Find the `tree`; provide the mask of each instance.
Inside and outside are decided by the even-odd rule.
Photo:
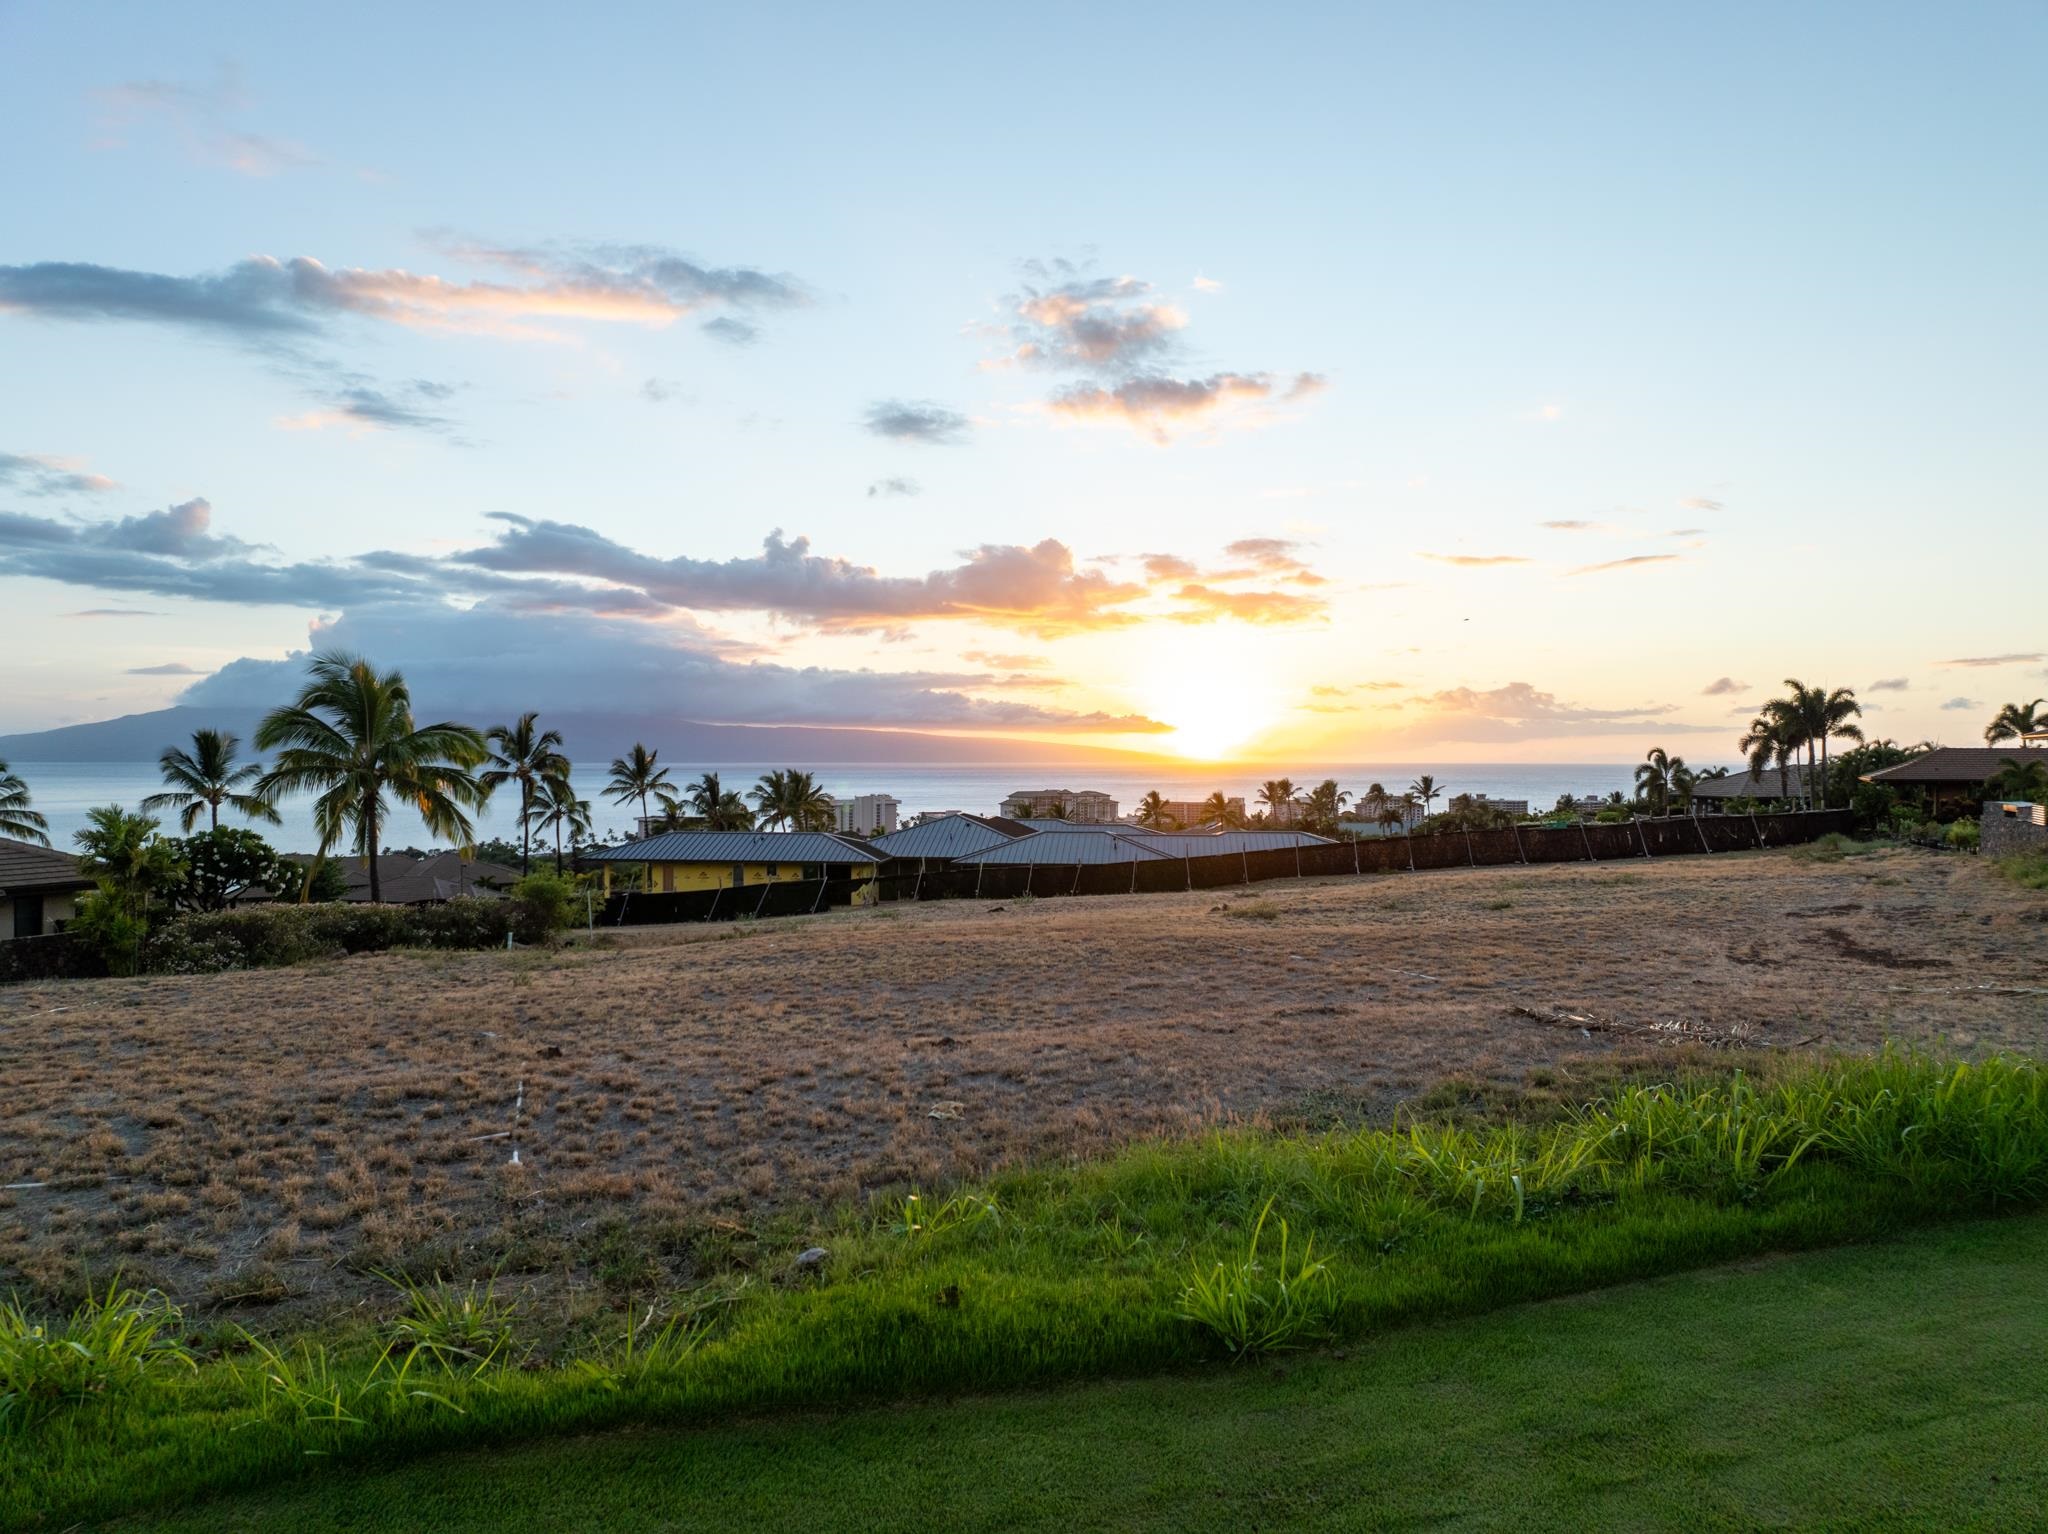
[[[476,779],[488,794],[508,782],[517,782],[520,795],[521,873],[530,871],[530,826],[535,796],[543,780],[567,777],[570,769],[559,731],[538,731],[536,711],[523,714],[515,724],[495,726],[487,734],[489,768]]]
[[[248,828],[219,828],[189,836],[176,844],[176,851],[187,872],[175,898],[180,906],[201,911],[223,910],[232,899],[254,890],[278,894],[294,881],[295,873],[263,837]]]
[[[1305,798],[1302,816],[1306,829],[1320,835],[1333,835],[1337,830],[1344,806],[1353,796],[1347,791],[1341,790],[1336,780],[1329,778],[1309,791]]]
[[[1063,799],[1055,799],[1047,802],[1036,817],[1061,821],[1069,820],[1067,801]]]
[[[752,828],[754,816],[737,792],[723,790],[719,775],[707,771],[688,789],[684,800],[692,814],[709,829],[717,831],[745,830]]]
[[[1215,824],[1225,827],[1235,827],[1243,825],[1244,817],[1231,803],[1227,796],[1220,790],[1211,794],[1203,803],[1201,808],[1202,822]]]
[[[1826,774],[1829,740],[1836,736],[1861,742],[1862,730],[1851,721],[1863,711],[1852,690],[1809,687],[1795,678],[1786,678],[1788,696],[1768,702],[1764,707],[1765,716],[1775,719],[1794,742],[1794,751],[1803,746],[1807,759],[1807,797],[1811,804],[1818,789],[1820,808],[1826,806]],[[1820,753],[1816,764],[1816,745]]]
[[[1780,801],[1790,798],[1788,766],[1795,756],[1800,743],[1796,726],[1767,707],[1752,722],[1737,744],[1747,759],[1752,777],[1760,779],[1766,768],[1773,764],[1778,768]]]
[[[1267,819],[1275,825],[1292,821],[1294,809],[1295,786],[1288,777],[1265,781],[1261,786],[1258,795],[1259,802],[1266,806]]]
[[[1407,791],[1420,805],[1426,815],[1435,798],[1440,797],[1443,791],[1431,775],[1423,774],[1410,784]]]
[[[1396,827],[1406,828],[1414,820],[1419,804],[1417,796],[1411,791],[1404,791],[1397,795],[1391,794],[1386,796],[1377,818],[1384,832],[1389,833]]]
[[[47,818],[32,809],[30,792],[24,780],[12,772],[4,760],[0,760],[0,835],[48,846]]]
[[[537,782],[528,815],[533,829],[543,832],[553,830],[555,843],[555,874],[563,873],[563,837],[566,830],[572,849],[591,832],[591,807],[588,801],[576,798],[569,776],[562,774],[542,777]]]
[[[471,771],[490,757],[482,736],[472,728],[450,722],[416,725],[408,686],[398,671],[381,673],[361,657],[331,650],[317,655],[309,665],[310,679],[294,704],[266,715],[255,736],[257,748],[278,753],[256,788],[267,801],[297,789],[315,791],[314,817],[322,855],[347,837],[366,860],[371,901],[382,899],[376,858],[388,791],[415,807],[431,833],[467,845],[474,831],[466,811],[481,807],[490,793]]]
[[[2009,756],[1985,786],[1991,797],[2004,800],[2048,803],[2048,767],[2039,757],[2023,761]]]
[[[1146,792],[1140,802],[1137,814],[1137,823],[1162,832],[1178,825],[1178,821],[1167,808],[1167,801],[1157,789]]]
[[[128,812],[118,805],[89,809],[86,825],[73,838],[80,849],[79,870],[100,882],[104,892],[117,902],[124,915],[138,922],[145,921],[152,903],[169,899],[186,877],[176,845],[157,835],[159,824],[153,817]]]
[[[1688,797],[1693,777],[1682,758],[1669,755],[1662,747],[1651,749],[1644,763],[1636,766],[1634,774],[1637,796],[1646,802],[1657,815],[1667,814],[1673,798]]]
[[[2020,739],[2025,745],[2024,736],[2048,730],[2048,716],[2039,712],[2048,699],[2038,698],[2027,704],[2006,703],[1984,732],[1985,744],[1994,746],[2005,739]]]
[[[611,775],[605,790],[606,797],[621,804],[637,801],[640,807],[640,819],[644,822],[649,819],[648,802],[650,797],[670,796],[672,786],[667,769],[658,766],[658,752],[636,742],[626,755],[611,762]]]
[[[263,769],[257,763],[236,764],[240,741],[233,733],[203,728],[192,733],[190,751],[176,746],[166,747],[159,756],[160,774],[170,790],[143,798],[140,808],[147,814],[179,809],[181,828],[190,835],[203,812],[208,816],[209,829],[218,829],[222,804],[249,819],[280,825],[282,820],[275,808],[257,793],[243,791],[256,785]]]
[[[796,769],[779,769],[763,775],[749,795],[757,807],[759,824],[766,827],[805,831],[829,829],[833,823],[832,799],[809,772]]]

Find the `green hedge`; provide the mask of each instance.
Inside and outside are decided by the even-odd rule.
[[[190,974],[278,966],[396,948],[482,949],[503,946],[508,934],[525,943],[548,942],[560,925],[561,902],[542,889],[525,899],[522,885],[504,900],[468,896],[419,907],[351,903],[277,904],[179,916],[153,932],[149,941],[145,968],[156,973]]]

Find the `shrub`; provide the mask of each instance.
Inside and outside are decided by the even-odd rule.
[[[1981,838],[1981,826],[1976,820],[1958,820],[1948,825],[1944,840],[1948,848],[1973,852],[1978,850]]]
[[[550,872],[535,872],[526,876],[513,886],[509,894],[511,929],[518,941],[529,943],[549,942],[570,925],[573,918],[573,906],[580,903],[579,892],[573,880]]]
[[[508,931],[512,929],[512,913],[508,901],[477,896],[461,896],[436,905],[420,907],[412,913],[416,942],[422,946],[444,949],[477,949],[501,946]]]
[[[130,910],[127,903],[103,877],[99,888],[80,897],[68,930],[95,954],[109,975],[132,976],[141,968],[143,944],[147,930],[144,918]]]
[[[192,1367],[193,1361],[179,1339],[181,1314],[162,1294],[122,1289],[116,1281],[103,1296],[91,1295],[63,1321],[46,1324],[32,1320],[17,1301],[0,1302],[0,1425],[27,1423],[38,1413],[62,1404],[75,1404],[121,1391],[169,1362]]]
[[[2035,890],[2048,890],[2048,852],[2034,851],[2011,855],[1998,860],[1994,866],[2000,874],[2023,888]]]

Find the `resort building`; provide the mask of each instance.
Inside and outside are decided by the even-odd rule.
[[[898,830],[901,801],[890,794],[866,794],[847,799],[832,799],[834,830],[841,834],[868,836],[886,834]]]
[[[1528,819],[1530,812],[1529,802],[1525,799],[1494,799],[1483,793],[1465,795],[1471,808],[1498,811],[1520,819]]]
[[[77,896],[95,887],[95,881],[81,872],[77,857],[24,841],[0,837],[0,939],[27,938],[60,932],[74,915]]]
[[[1108,794],[1093,790],[1043,789],[1015,791],[1003,800],[999,812],[1003,817],[1022,820],[1035,817],[1054,818],[1055,812],[1067,822],[1094,823],[1113,823],[1118,819],[1119,803]]]
[[[1178,827],[1189,828],[1215,823],[1205,800],[1165,800],[1164,811]],[[1246,802],[1242,796],[1226,798],[1228,814],[1237,821],[1246,819]]]
[[[583,860],[604,870],[606,895],[610,894],[612,866],[624,864],[649,870],[651,893],[683,893],[786,881],[830,879],[872,879],[879,858],[873,847],[833,833],[762,831],[678,831],[584,853]]]

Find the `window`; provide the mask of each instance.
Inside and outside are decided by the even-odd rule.
[[[800,876],[802,880],[809,881],[823,879],[825,875],[824,864],[802,864]]]

